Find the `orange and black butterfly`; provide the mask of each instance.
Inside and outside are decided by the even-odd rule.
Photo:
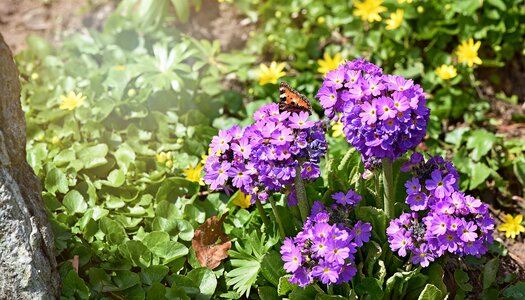
[[[302,111],[306,112],[311,115],[311,106],[310,102],[307,97],[299,93],[299,92],[292,88],[285,82],[281,82],[279,90],[280,94],[279,111],[287,111],[291,113],[298,113]]]

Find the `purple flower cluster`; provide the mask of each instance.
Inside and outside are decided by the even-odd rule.
[[[302,231],[292,238],[286,238],[281,249],[282,259],[285,263],[284,267],[287,272],[292,273],[289,281],[302,287],[306,286],[318,280],[325,284],[338,284],[350,281],[357,272],[354,257],[358,247],[369,241],[372,228],[370,224],[359,221],[353,223],[350,219],[350,213],[362,197],[350,190],[346,193],[339,193],[332,195],[336,203],[327,208],[321,202],[315,202],[313,207],[311,216],[305,221]]]
[[[429,117],[430,110],[425,106],[426,102],[423,90],[420,86],[400,76],[382,74],[382,69],[375,65],[361,59],[357,59],[342,65],[337,69],[327,73],[321,88],[316,95],[325,111],[325,115],[334,120],[338,118],[338,113],[342,113],[341,121],[344,126],[343,130],[349,143],[360,151],[367,168],[371,167],[377,159],[386,158],[396,159],[410,149],[414,149],[422,140],[426,133],[426,128]]]
[[[308,120],[309,114],[305,112],[293,113],[285,111],[281,112],[277,104],[268,104],[254,113],[255,123],[243,129],[238,126],[234,126],[227,130],[220,130],[218,136],[213,137],[210,147],[211,153],[206,160],[204,181],[209,185],[211,190],[223,189],[229,193],[232,186],[239,189],[244,193],[252,195],[252,202],[258,199],[265,202],[270,191],[277,192],[292,184],[295,178],[297,167],[300,167],[302,179],[313,180],[320,176],[319,164],[320,158],[326,151],[326,142],[321,124]]]
[[[412,252],[411,262],[425,267],[432,261],[448,252],[460,256],[467,255],[474,255],[479,257],[487,252],[489,244],[493,243],[494,220],[490,217],[487,205],[476,199],[459,191],[458,186],[459,175],[451,163],[446,161],[441,157],[431,157],[426,163],[422,154],[414,153],[409,161],[402,166],[403,171],[411,171],[414,175],[405,185],[408,196],[405,201],[413,212],[403,214],[398,218],[391,221],[387,233],[391,249],[403,257]]]

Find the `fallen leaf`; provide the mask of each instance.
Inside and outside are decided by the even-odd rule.
[[[231,247],[231,243],[228,236],[222,231],[222,224],[229,213],[225,213],[218,221],[216,216],[207,219],[195,232],[192,242],[192,247],[196,254],[197,259],[202,267],[207,267],[212,270],[220,265],[221,262],[229,256],[227,252]]]

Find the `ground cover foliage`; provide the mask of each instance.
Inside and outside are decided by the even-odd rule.
[[[28,161],[42,181],[43,196],[53,227],[65,299],[282,299],[400,299],[487,298],[521,299],[525,293],[525,282],[499,267],[508,256],[504,245],[484,236],[486,248],[480,257],[464,255],[451,243],[429,262],[413,247],[405,256],[387,228],[403,227],[407,213],[433,214],[431,206],[415,207],[405,182],[418,175],[426,197],[432,197],[434,176],[399,172],[405,162],[420,163],[403,149],[385,175],[377,161],[361,161],[361,155],[344,136],[352,134],[349,124],[359,113],[338,118],[322,100],[321,86],[331,84],[328,74],[344,61],[361,57],[379,66],[385,75],[400,75],[421,86],[430,115],[424,114],[426,135],[419,136],[417,152],[449,158],[457,171],[448,184],[455,194],[490,195],[481,199],[483,209],[457,214],[478,236],[491,233],[480,219],[488,213],[487,203],[516,215],[521,210],[511,196],[522,196],[525,183],[525,140],[499,135],[488,126],[497,122],[487,117],[490,106],[481,89],[477,70],[484,67],[501,68],[523,54],[525,10],[521,1],[355,1],[228,1],[224,3],[253,25],[247,43],[240,49],[223,52],[218,42],[198,39],[181,31],[182,25],[204,9],[207,2],[179,0],[153,1],[126,0],[118,4],[101,31],[92,30],[65,37],[57,47],[38,37],[28,38],[28,49],[16,56],[23,83],[23,105],[28,125]],[[256,125],[273,123],[272,133],[282,132],[281,123],[289,127],[285,138],[293,135],[296,142],[308,135],[308,145],[316,141],[315,150],[295,152],[285,181],[266,165],[250,175],[253,182],[260,180],[264,185],[249,185],[246,178],[235,180],[239,165],[227,183],[211,185],[217,177],[209,176],[218,155],[222,162],[234,164],[245,131],[252,147],[266,133]],[[319,148],[319,138],[292,113],[275,110],[282,79],[311,99],[313,109],[308,121],[325,130],[326,149]],[[345,241],[345,253],[335,275],[323,271],[326,255],[307,256],[316,241],[315,237],[300,238],[328,219],[333,233]],[[304,280],[290,261],[301,246],[306,259],[318,260],[318,265],[308,265],[314,275]],[[306,156],[312,164],[305,182],[294,179]],[[243,165],[268,160],[261,155],[241,155]],[[257,117],[273,110],[280,120],[262,123]],[[501,100],[517,104],[521,99],[500,93]],[[229,146],[238,145],[235,151],[212,142],[222,137]],[[269,181],[273,189],[263,197],[256,198]],[[284,160],[277,157],[268,164],[273,168]],[[519,222],[508,230],[520,233]],[[487,78],[497,87],[499,77]],[[462,242],[475,242],[467,233]],[[524,117],[517,113],[512,118],[518,121]],[[260,153],[267,143],[258,143]],[[384,213],[389,202],[394,208]]]

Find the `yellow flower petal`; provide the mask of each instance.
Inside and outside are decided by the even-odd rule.
[[[391,14],[389,19],[386,20],[386,22],[387,26],[385,28],[388,30],[393,30],[397,28],[402,24],[404,15],[404,10],[400,9],[397,9],[396,12]]]
[[[242,208],[248,208],[251,204],[251,195],[247,195],[240,191],[238,191],[235,196],[235,197],[232,202],[233,204]]]
[[[62,110],[67,110],[71,111],[75,109],[83,103],[83,102],[86,98],[86,96],[84,96],[80,93],[76,94],[75,92],[71,91],[66,95],[61,95],[60,98],[60,103],[59,108]]]
[[[379,14],[386,11],[386,7],[382,6],[383,0],[365,0],[361,2],[358,1],[354,3],[355,8],[353,11],[353,15],[360,18],[364,21],[373,22],[377,21],[381,21],[382,18]]]
[[[505,232],[505,235],[508,239],[509,237],[513,239],[520,235],[523,232],[525,232],[525,227],[521,225],[522,220],[523,222],[523,217],[522,215],[518,215],[515,217],[509,214],[508,214],[503,217],[504,223],[498,226],[496,230]]]
[[[268,68],[268,66],[264,64],[260,64],[259,66],[259,70],[255,72],[257,77],[258,77],[260,85],[264,85],[270,83],[276,84],[279,79],[287,74],[283,71],[286,65],[285,63],[278,63],[274,61],[273,60]]]
[[[455,53],[458,57],[459,64],[465,62],[471,68],[474,64],[481,65],[482,61],[478,56],[478,51],[481,45],[480,41],[474,43],[474,39],[470,38],[466,41],[463,41],[458,47]]]
[[[341,54],[337,53],[332,57],[326,52],[325,52],[322,59],[317,60],[318,65],[319,63],[319,68],[316,70],[320,73],[324,75],[333,70],[337,69],[340,64],[344,62],[345,61],[341,59]]]
[[[204,184],[201,174],[204,167],[200,162],[198,164],[193,167],[189,167],[185,170],[184,171],[185,176],[186,174],[186,179],[190,181],[197,182],[201,185],[205,185]]]
[[[454,78],[456,75],[457,77],[457,72],[456,68],[452,65],[443,64],[435,70],[435,72],[440,78],[444,80],[448,80]]]

